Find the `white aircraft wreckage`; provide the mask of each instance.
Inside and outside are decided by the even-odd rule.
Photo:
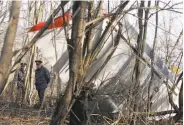
[[[118,26],[113,30],[111,36],[110,34],[101,51],[92,65],[86,77],[85,82],[89,82],[89,81],[95,85],[93,89],[96,93],[97,98],[108,98],[109,102],[113,105],[114,109],[109,112],[116,113],[120,111],[125,111],[127,107],[126,107],[129,96],[129,92],[132,85],[134,84],[132,80],[133,68],[135,64],[135,60],[137,56],[135,52],[136,44],[138,33],[134,27],[125,19],[121,20],[122,27],[123,27],[121,39],[112,57],[102,70],[98,70],[104,63],[109,54],[114,48],[114,40],[117,35]],[[65,39],[65,34],[63,28],[59,29],[51,30],[47,34],[42,36],[36,44],[45,60],[47,63],[47,67],[51,70],[53,74],[59,73],[59,83],[55,89],[61,89],[63,92],[67,83],[69,79],[68,60],[68,56],[67,43]],[[156,112],[171,110],[172,108],[169,102],[168,93],[167,89],[172,87],[174,83],[174,78],[175,74],[164,63],[159,56],[156,55],[155,58],[153,68],[155,73],[153,82],[150,90],[151,96],[151,111]],[[151,53],[153,49],[146,42],[144,53],[144,60],[142,60],[142,65],[141,84],[141,97],[139,100],[142,105],[143,106],[139,108],[146,108],[147,102],[147,97],[148,89],[151,73],[151,69],[150,65],[152,57]],[[93,39],[93,46],[96,45],[95,41],[98,41],[107,24],[108,20],[106,17],[106,19],[97,26],[96,26]],[[174,103],[178,105],[179,92],[181,84],[177,84],[174,90],[174,98],[173,96]],[[126,38],[131,37],[131,41],[127,41],[122,37],[125,36]],[[30,38],[36,34],[34,33],[29,33]],[[95,79],[91,78],[96,75]],[[71,32],[69,30],[69,35]]]

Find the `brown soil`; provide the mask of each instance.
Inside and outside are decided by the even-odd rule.
[[[53,109],[43,110],[43,109],[41,110],[37,108],[25,106],[26,105],[20,106],[14,103],[8,102],[0,102],[0,125],[49,125],[49,122],[51,118],[52,110]]]

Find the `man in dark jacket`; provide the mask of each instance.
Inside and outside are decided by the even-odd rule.
[[[35,75],[35,80],[36,90],[37,88],[40,103],[40,107],[41,106],[43,102],[45,89],[47,88],[47,86],[50,81],[50,74],[47,68],[46,68],[42,65],[42,61],[40,60],[36,60],[35,63],[36,61],[37,70],[36,68]]]

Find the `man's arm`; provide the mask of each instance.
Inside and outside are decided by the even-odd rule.
[[[48,84],[50,81],[50,73],[48,69],[44,67],[45,72],[45,76]]]

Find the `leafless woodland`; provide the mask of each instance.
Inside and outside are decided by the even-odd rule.
[[[0,102],[0,124],[5,125],[49,125],[60,125],[70,124],[70,116],[79,98],[84,97],[80,100],[84,108],[77,107],[79,113],[84,111],[87,118],[80,125],[103,125],[167,125],[182,124],[183,114],[183,19],[183,1],[176,1],[172,0],[168,1],[161,0],[155,1],[112,1],[37,1],[0,1]],[[35,107],[38,101],[38,96],[34,84],[34,76],[35,66],[34,61],[37,59],[43,59],[45,67],[48,67],[51,73],[51,80],[45,94],[45,98],[44,109],[36,109]],[[15,72],[22,61],[27,62],[26,73],[26,94],[24,100],[24,105],[21,107],[14,102],[18,96],[16,86],[12,81]],[[102,97],[109,97],[118,109],[118,116],[113,119],[107,117],[100,113],[94,114],[88,110],[93,108]],[[72,12],[72,19],[68,22],[64,21],[63,27],[59,28],[47,29],[56,17],[63,16],[66,11]],[[45,21],[47,22],[40,31],[28,34],[27,29],[38,23]],[[94,123],[93,115],[99,116],[100,121]],[[102,103],[105,112],[109,107]],[[88,99],[92,94],[94,101]]]

